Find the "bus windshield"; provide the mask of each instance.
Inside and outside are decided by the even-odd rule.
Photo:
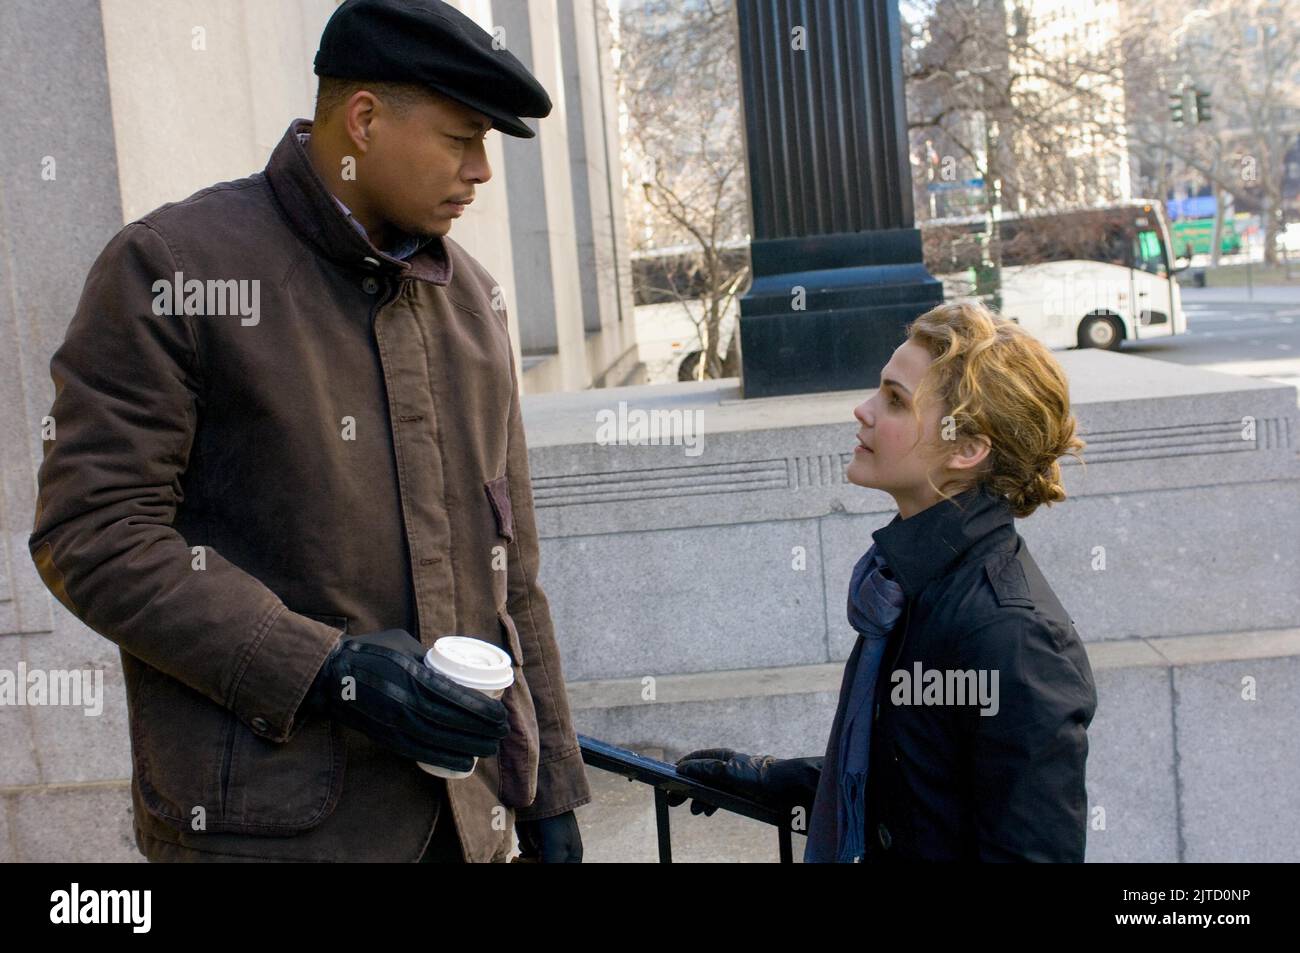
[[[1159,232],[1153,229],[1142,229],[1137,232],[1134,241],[1134,267],[1149,273],[1167,277],[1168,271],[1164,247]]]

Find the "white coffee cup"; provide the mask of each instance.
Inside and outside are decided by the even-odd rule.
[[[424,657],[425,665],[460,685],[480,691],[498,700],[513,683],[514,677],[511,657],[503,649],[482,640],[463,636],[445,636],[437,640]],[[424,771],[444,779],[462,779],[470,776],[477,764],[477,756],[469,771],[459,771],[444,767],[417,762]]]

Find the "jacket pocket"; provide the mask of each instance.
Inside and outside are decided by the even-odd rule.
[[[485,489],[497,523],[498,533],[508,541],[512,541],[514,537],[514,528],[512,507],[509,489],[508,475],[503,475],[485,483]]]
[[[501,742],[499,753],[499,786],[498,795],[503,805],[510,807],[526,807],[532,804],[536,796],[539,754],[539,731],[532,697],[523,669],[524,658],[517,630],[512,617],[504,610],[497,610],[507,649],[513,661],[514,682],[507,690],[502,700],[507,709],[509,734]]]
[[[177,680],[135,659],[124,664],[128,692],[130,733],[135,771],[145,807],[157,818],[176,830],[195,834],[224,832],[274,836],[293,835],[319,825],[336,807],[342,784],[346,751],[341,726],[327,719],[306,717],[288,742],[281,744],[264,740],[247,727],[235,714]]]

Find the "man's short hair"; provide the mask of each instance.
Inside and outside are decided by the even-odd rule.
[[[416,83],[365,80],[323,76],[319,76],[314,119],[321,120],[345,103],[356,91],[364,89],[373,93],[394,111],[395,115],[402,116],[414,105],[437,96],[433,90]]]

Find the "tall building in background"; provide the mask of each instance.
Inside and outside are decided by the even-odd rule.
[[[1120,70],[1104,70],[1124,28],[1124,5],[1118,0],[1100,0],[1082,5],[1075,0],[1006,0],[1010,28],[1026,30],[1025,43],[1012,47],[1011,69],[1023,75],[1020,88],[1036,100],[1034,110],[1041,110],[1043,101],[1054,102],[1047,117],[1059,148],[1059,163],[1045,163],[1037,175],[1021,175],[1022,187],[1013,207],[1021,211],[1046,206],[1087,206],[1133,199],[1134,164],[1128,145],[1125,105],[1125,85]],[[1040,59],[1051,64],[1054,73],[1074,78],[1080,96],[1069,96],[1059,84],[1035,77],[1034,65]],[[1099,134],[1090,120],[1099,121],[1107,130]]]
[[[1133,196],[1134,169],[1126,121],[1126,78],[1118,51],[1127,9],[1119,0],[1106,0],[1094,5],[1078,5],[1062,0],[938,0],[910,9],[916,20],[905,58],[909,78],[907,91],[918,220],[1087,206],[1125,200]]]

